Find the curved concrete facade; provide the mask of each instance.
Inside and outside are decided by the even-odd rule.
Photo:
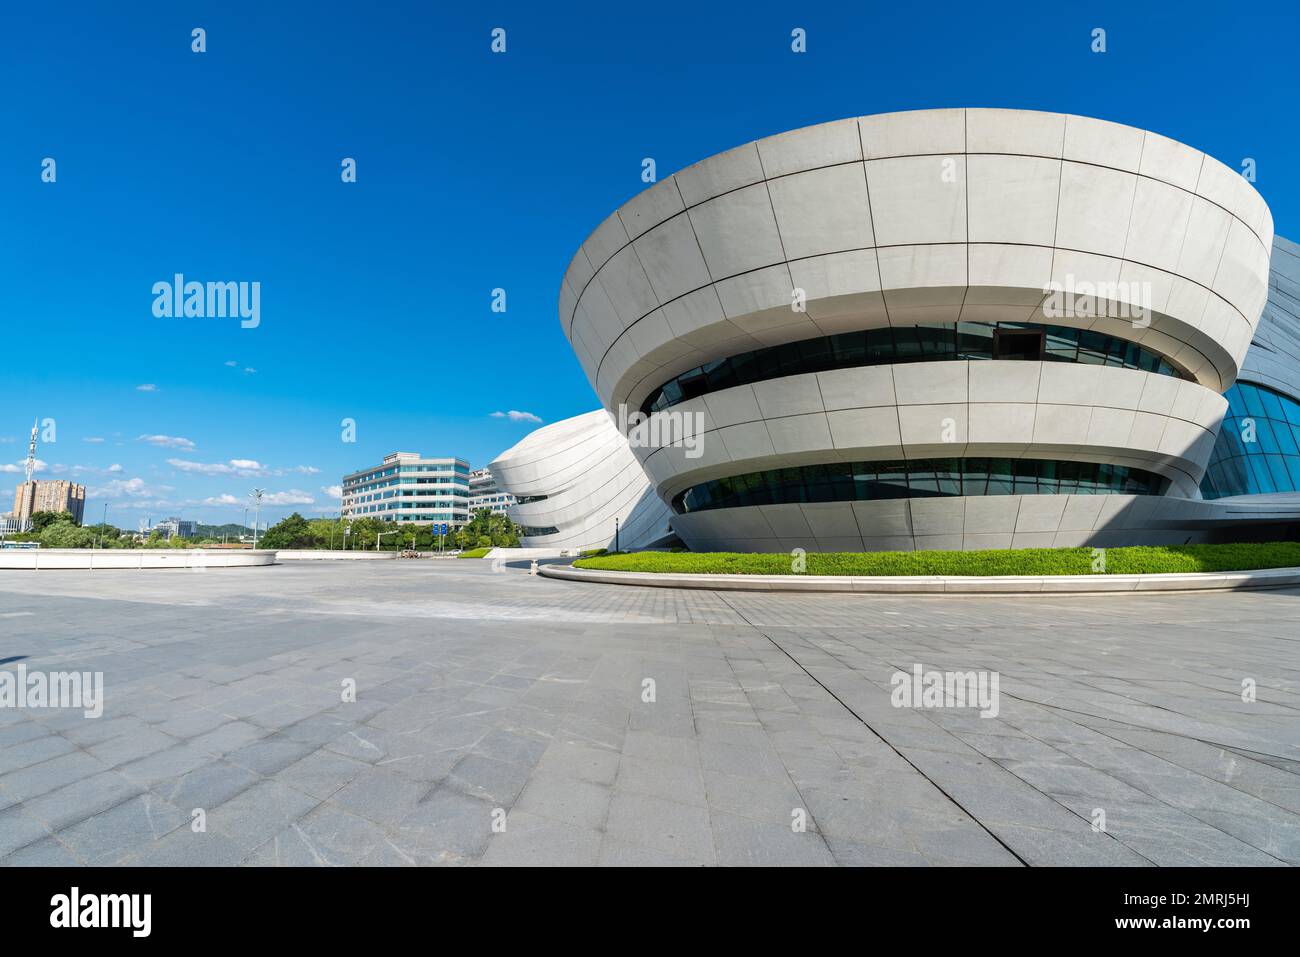
[[[624,436],[617,429],[606,412],[599,410],[538,428],[487,466],[498,486],[517,498],[509,508],[510,519],[524,528],[520,544],[529,548],[581,549],[614,547],[616,518],[619,544],[623,549],[644,548],[659,544],[672,537],[668,507],[657,497]]]
[[[909,361],[767,377],[675,401],[653,417],[690,412],[701,433],[699,449],[638,443],[635,453],[664,503],[704,481],[828,463],[983,457],[1101,464],[1142,470],[1163,479],[1162,496],[1040,494],[775,504],[675,514],[672,526],[691,548],[785,549],[791,542],[843,549],[1113,543],[1195,538],[1208,513],[1203,508],[1143,535],[1140,517],[1195,499],[1226,407],[1222,394],[1238,376],[1268,296],[1273,224],[1267,205],[1250,184],[1214,158],[1155,133],[1079,116],[998,109],[951,109],[869,116],[832,122],[760,140],[714,156],[659,182],[618,209],[582,244],[565,275],[560,296],[560,322],[609,413],[641,407],[678,375],[768,348],[873,330],[997,323],[1085,330],[1137,347],[1162,361],[1162,372],[1058,361]]]
[[[1267,303],[1239,375],[1240,380],[1259,384],[1294,398],[1300,398],[1300,246],[1284,237],[1275,236],[1271,258]]]

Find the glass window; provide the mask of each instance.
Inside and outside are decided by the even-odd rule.
[[[1229,408],[1219,432],[1202,487],[1202,495],[1207,498],[1300,491],[1300,423],[1300,403],[1257,384],[1240,382],[1226,392]],[[1252,424],[1253,420],[1255,442],[1244,441],[1248,426]]]
[[[972,458],[916,460],[908,462],[834,463],[755,472],[706,482],[680,493],[671,504],[679,513],[754,505],[836,501],[862,501],[946,495],[1017,494],[1160,494],[1167,483],[1155,474],[1122,466],[1042,460]]]
[[[792,375],[863,366],[909,362],[991,358],[1008,359],[1081,362],[1143,369],[1178,378],[1183,375],[1163,358],[1132,342],[1090,331],[1028,323],[988,323],[964,322],[874,329],[804,340],[765,348],[714,361],[678,375],[649,394],[640,408],[645,413],[657,412],[692,397],[736,386]],[[1296,412],[1295,422],[1300,425],[1300,410]]]

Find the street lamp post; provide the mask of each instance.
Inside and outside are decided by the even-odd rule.
[[[103,515],[99,532],[99,547],[102,548],[102,543],[106,522],[107,502],[105,502],[103,508]]]
[[[253,529],[253,550],[257,550],[257,543],[258,527],[260,515],[260,503],[264,494],[264,489],[254,488],[250,494],[254,501],[254,505],[255,517]]]
[[[615,528],[616,532],[615,541],[615,551],[616,553],[620,551],[619,544],[619,519],[617,516],[615,519]]]

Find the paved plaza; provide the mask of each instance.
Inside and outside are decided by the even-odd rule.
[[[1168,595],[1005,598],[721,593],[560,582],[479,561],[328,562],[203,571],[0,572],[0,668],[104,673],[105,712],[96,720],[77,710],[0,708],[0,863],[8,865],[515,865],[1272,865],[1300,863],[1300,590]],[[1000,690],[995,718],[968,708],[896,708],[891,703],[891,676],[919,664],[927,671],[997,673]],[[1243,680],[1253,679],[1257,700],[1243,702]]]

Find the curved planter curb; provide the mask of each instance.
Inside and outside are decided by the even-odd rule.
[[[871,576],[733,575],[672,573],[618,572],[581,569],[568,565],[540,565],[537,573],[548,578],[609,584],[730,591],[871,593],[880,594],[1092,594],[1123,592],[1187,592],[1279,587],[1300,585],[1300,567],[1230,572],[1127,575],[1049,576]]]
[[[0,570],[112,570],[187,569],[197,571],[215,568],[269,566],[277,563],[275,550],[134,549],[0,549]]]

